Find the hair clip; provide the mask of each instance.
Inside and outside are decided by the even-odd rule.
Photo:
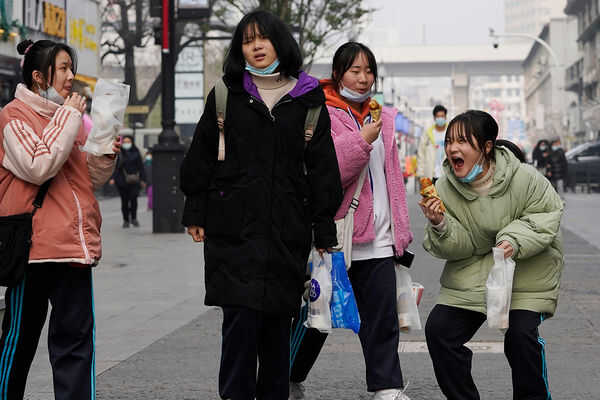
[[[20,62],[20,67],[23,68],[24,64],[25,55],[26,55],[33,45],[33,43],[31,43],[26,49],[24,52],[23,57]]]

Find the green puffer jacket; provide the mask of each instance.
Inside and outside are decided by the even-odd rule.
[[[505,240],[511,243],[514,250],[513,258],[516,262],[511,309],[521,309],[553,315],[557,304],[563,261],[562,242],[560,232],[560,222],[564,204],[547,179],[529,165],[523,164],[506,148],[495,147],[496,169],[489,195],[481,197],[466,184],[459,182],[452,172],[448,161],[444,162],[445,175],[436,184],[436,188],[447,209],[445,227],[439,232],[429,224],[426,228],[424,248],[435,257],[447,260],[440,281],[442,286],[438,303],[484,313],[486,312],[485,285],[488,274],[493,264],[492,249],[497,243]]]

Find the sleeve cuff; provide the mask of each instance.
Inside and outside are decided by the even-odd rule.
[[[315,248],[323,248],[325,249],[333,247],[337,245],[336,229],[335,224],[332,219],[331,221],[317,223],[313,225]]]
[[[445,217],[444,217],[440,223],[436,225],[430,224],[434,231],[438,233],[442,233],[446,231],[447,229],[447,221]]]
[[[205,218],[206,200],[205,196],[192,196],[190,197],[186,197],[185,201],[183,214],[182,221],[182,225],[187,226],[185,227],[194,226],[205,227]]]

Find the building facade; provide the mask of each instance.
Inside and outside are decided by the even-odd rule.
[[[34,40],[46,39],[66,43],[75,49],[77,54],[77,73],[75,80],[74,89],[78,90],[85,86],[94,86],[99,74],[100,56],[99,57],[101,19],[98,1],[93,0],[0,0],[1,20],[10,22],[6,27],[9,31],[9,35],[0,36],[0,107],[6,104],[11,98],[16,84],[21,81],[20,61],[21,57],[16,53],[16,46],[19,41],[26,39],[20,35],[21,31],[9,25],[15,20],[17,26],[23,26],[26,30],[28,39]]]
[[[545,25],[551,18],[556,17],[563,16],[563,9],[567,0],[504,0],[504,9],[505,32],[510,33],[522,33],[537,36]],[[513,39],[522,41],[528,39]]]
[[[564,79],[566,67],[578,59],[578,50],[574,43],[577,36],[577,22],[575,18],[569,17],[551,19],[549,23],[545,25],[538,37],[550,45],[558,60],[554,60],[546,49],[535,41],[523,63],[524,71],[524,84],[527,115],[525,121],[528,139],[533,144],[542,139],[561,138],[567,147],[573,146],[575,139],[568,134],[569,108],[577,96],[564,90]]]
[[[524,85],[523,75],[519,74],[514,74],[510,75],[480,76],[472,76],[470,82],[469,107],[473,109],[483,110],[494,116],[499,126],[499,137],[507,139],[516,142],[525,147],[524,138],[524,131],[522,127],[525,116]]]
[[[576,95],[577,101],[571,108],[573,130],[579,142],[594,140],[600,137],[600,87],[598,83],[600,78],[600,54],[599,50],[600,46],[600,0],[569,0],[564,11],[568,15],[576,17],[577,23],[577,31],[576,40],[580,51],[577,59],[568,64],[565,76],[565,88]]]

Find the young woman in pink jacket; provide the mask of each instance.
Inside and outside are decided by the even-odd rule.
[[[114,155],[93,156],[81,151],[87,137],[82,126],[82,114],[85,108],[85,98],[76,93],[71,94],[76,67],[75,51],[65,44],[46,40],[34,42],[27,40],[19,44],[18,50],[24,57],[22,67],[24,84],[17,85],[15,97],[0,113],[0,216],[32,212],[32,204],[40,185],[52,179],[42,207],[34,214],[32,242],[25,274],[20,282],[7,288],[5,295],[6,305],[0,342],[0,398],[22,399],[30,366],[35,354],[50,302],[52,306],[48,332],[49,355],[53,372],[55,399],[95,399],[95,326],[93,305],[92,268],[101,258],[100,209],[92,191],[104,184],[111,175],[114,167]],[[119,145],[115,142],[112,149],[118,153]]]
[[[362,171],[366,168],[367,174],[359,198],[360,202],[355,214],[351,268],[348,272],[355,294],[361,319],[361,328],[359,335],[365,359],[367,388],[369,392],[375,392],[375,400],[405,400],[409,398],[403,393],[404,385],[398,354],[399,331],[396,303],[396,289],[394,256],[401,256],[413,238],[410,228],[403,177],[398,157],[394,129],[395,110],[384,106],[378,122],[373,122],[369,113],[370,94],[377,77],[377,67],[374,55],[369,48],[360,43],[350,42],[341,46],[334,55],[332,69],[332,78],[321,81],[331,121],[331,130],[339,166],[344,194],[344,198],[335,218],[343,218],[347,213]],[[326,337],[311,330],[305,337],[291,372],[291,381],[296,383],[304,380]]]

